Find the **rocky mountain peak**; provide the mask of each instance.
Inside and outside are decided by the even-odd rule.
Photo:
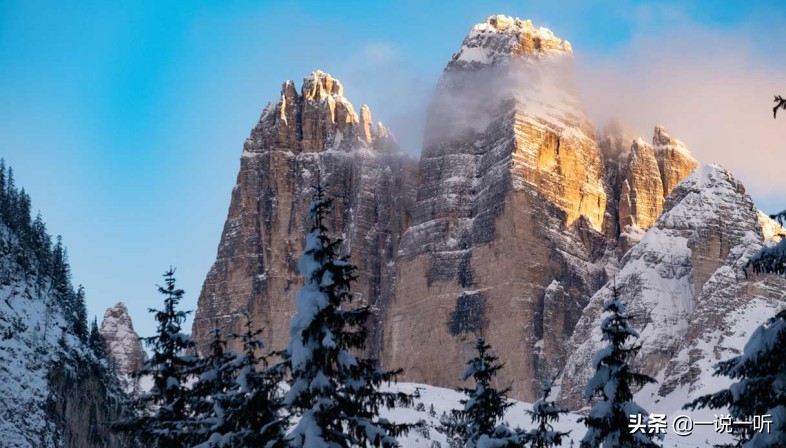
[[[664,146],[682,144],[679,140],[676,139],[671,136],[666,128],[658,124],[655,128],[652,142],[654,146]]]
[[[718,384],[710,378],[715,363],[739,352],[740,344],[754,328],[783,306],[784,279],[775,277],[747,278],[742,270],[745,263],[762,245],[769,229],[762,229],[760,215],[742,184],[719,165],[705,165],[695,170],[677,185],[665,201],[662,214],[636,245],[623,257],[621,270],[614,277],[620,298],[634,317],[632,323],[642,337],[637,341],[643,345],[634,363],[646,373],[659,379],[661,385],[641,391],[645,404],[676,392],[682,404],[686,395],[697,396]],[[580,397],[586,381],[592,373],[591,358],[604,343],[600,337],[601,307],[612,295],[612,282],[594,294],[572,336],[572,355],[565,370],[562,396],[577,405],[583,403]]]
[[[121,384],[127,392],[132,392],[134,388],[134,383],[131,376],[133,372],[142,368],[147,359],[147,355],[143,348],[139,337],[133,328],[133,324],[126,305],[122,302],[118,302],[117,304],[106,310],[100,328],[100,332],[103,337],[108,358],[114,366]]]
[[[343,96],[343,87],[340,81],[319,69],[304,77],[299,95],[293,81],[285,81],[282,86],[280,99],[266,107],[258,123],[245,145],[245,152],[250,153],[256,152],[261,148],[288,151],[298,154],[302,152],[311,153],[333,150],[348,152],[361,148],[378,149],[388,152],[394,147],[388,133],[378,126],[374,128],[370,109],[364,105],[358,115],[350,101]]]
[[[453,57],[449,67],[479,66],[496,64],[509,61],[514,58],[536,58],[552,55],[572,55],[572,48],[569,42],[556,37],[551,30],[543,27],[536,28],[530,20],[524,20],[503,15],[490,16],[484,23],[474,25],[469,34],[464,40],[460,49]]]
[[[301,91],[301,95],[306,99],[323,99],[331,95],[339,97],[343,97],[343,86],[338,80],[333,78],[331,75],[320,70],[316,70],[304,78]]]

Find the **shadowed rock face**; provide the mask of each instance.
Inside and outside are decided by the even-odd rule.
[[[264,338],[270,350],[284,349],[289,337],[289,322],[294,311],[295,295],[303,280],[296,269],[308,226],[308,207],[319,172],[335,202],[330,225],[335,234],[344,237],[343,249],[358,267],[358,280],[354,288],[356,301],[379,307],[379,319],[383,318],[395,284],[394,261],[401,235],[409,223],[415,192],[416,161],[400,151],[394,140],[381,125],[372,126],[370,110],[364,105],[359,116],[344,97],[341,83],[318,70],[304,79],[300,94],[290,81],[284,83],[280,100],[268,106],[244,146],[240,169],[215,263],[209,272],[200,295],[192,333],[201,350],[205,348],[212,328],[217,325],[231,332],[239,332],[244,311],[254,312],[256,325],[265,328]],[[377,352],[381,335],[374,330],[370,349]],[[380,326],[372,322],[372,330]]]
[[[373,126],[369,109],[363,106],[358,115],[344,96],[340,82],[319,71],[306,78],[299,93],[291,81],[284,84],[279,102],[269,105],[245,145],[239,173],[216,260],[204,283],[193,328],[193,336],[203,349],[215,324],[236,332],[243,311],[253,311],[271,350],[286,347],[295,294],[303,279],[295,270],[307,227],[307,207],[318,171],[336,202],[331,227],[346,239],[344,249],[359,267],[356,298],[379,307],[370,349],[389,368],[405,368],[403,379],[443,386],[457,386],[476,334],[482,333],[507,364],[497,381],[513,387],[513,397],[532,401],[540,392],[540,380],[555,373],[568,355],[568,342],[588,300],[618,267],[619,259],[656,220],[670,191],[697,165],[683,145],[658,126],[652,146],[618,128],[610,128],[599,139],[580,102],[572,75],[572,46],[531,22],[497,15],[474,28],[448,64],[431,101],[420,162],[402,155],[382,125]]]

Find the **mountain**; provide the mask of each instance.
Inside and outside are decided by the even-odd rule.
[[[619,256],[634,242],[638,232],[649,227],[660,213],[664,199],[679,180],[698,165],[683,145],[658,126],[651,145],[638,138],[632,142],[620,129],[612,128],[599,138],[580,102],[572,71],[572,46],[545,28],[535,28],[531,22],[497,15],[474,27],[444,71],[429,112],[419,172],[419,187],[413,222],[402,238],[397,277],[400,281],[386,321],[383,364],[404,367],[408,381],[456,386],[475,333],[481,330],[510,368],[500,374],[500,383],[513,385],[513,397],[536,400],[542,378],[552,376],[568,354],[566,344],[591,294],[605,283]],[[438,366],[428,361],[437,355],[441,360]]]
[[[663,213],[635,246],[622,258],[622,266],[612,281],[599,290],[591,299],[575,329],[570,344],[571,355],[564,370],[561,397],[575,406],[582,405],[581,394],[588,378],[593,374],[591,361],[596,351],[605,344],[600,341],[601,305],[611,297],[611,289],[616,285],[620,298],[634,317],[632,324],[640,333],[641,349],[634,364],[659,380],[658,388],[648,387],[639,394],[639,402],[652,404],[675,401],[680,405],[691,399],[729,385],[712,377],[713,364],[739,354],[754,329],[785,306],[786,278],[771,276],[745,276],[744,263],[778,232],[779,226],[757,211],[742,185],[727,171],[716,165],[707,165],[695,171],[678,185],[665,201]]]
[[[318,70],[305,78],[299,94],[292,82],[284,83],[280,99],[266,108],[245,145],[216,261],[204,282],[192,334],[204,350],[214,324],[236,331],[243,311],[254,311],[271,350],[286,346],[297,286],[302,282],[295,265],[303,246],[310,190],[318,172],[336,201],[330,228],[345,239],[344,250],[359,267],[356,298],[377,308],[377,320],[369,323],[372,334],[371,354],[389,368],[404,368],[404,381],[457,387],[476,334],[482,333],[506,364],[497,381],[512,388],[511,396],[529,402],[538,398],[542,378],[550,378],[570,362],[576,378],[566,381],[562,391],[567,400],[578,407],[577,391],[586,372],[577,362],[594,351],[599,304],[608,290],[608,281],[628,282],[628,296],[650,294],[637,278],[653,278],[653,288],[667,287],[648,272],[629,272],[643,267],[667,276],[688,275],[668,290],[674,303],[652,312],[664,312],[663,322],[653,321],[641,360],[646,371],[661,378],[663,390],[650,395],[655,400],[695,381],[697,369],[709,369],[697,355],[719,357],[734,351],[712,353],[699,343],[719,331],[742,336],[749,328],[712,313],[736,309],[731,296],[718,292],[742,280],[739,266],[762,242],[760,218],[740,184],[718,167],[700,167],[683,143],[659,125],[647,142],[617,122],[597,131],[584,110],[574,77],[572,45],[549,30],[517,18],[494,16],[475,26],[446,65],[429,104],[420,160],[403,155],[386,129],[372,126],[367,107],[357,116],[338,81]],[[740,303],[759,303],[772,293],[769,279],[737,284]],[[647,240],[668,227],[692,242],[690,263],[683,244],[680,260],[672,245],[651,245]],[[709,205],[694,197],[725,197]],[[716,291],[702,296],[705,285],[715,285]]]
[[[144,365],[148,358],[137,333],[135,331],[128,310],[123,302],[118,302],[117,304],[106,310],[100,328],[100,333],[103,337],[107,357],[111,363],[123,389],[127,393],[133,393],[138,391],[139,385],[131,375],[134,371],[139,371]]]
[[[50,448],[71,447],[78,448],[121,447],[121,440],[109,431],[105,424],[122,416],[121,400],[123,395],[105,360],[100,359],[87,343],[87,329],[83,293],[72,287],[66,252],[59,240],[53,245],[40,216],[32,221],[30,215],[30,197],[14,187],[11,173],[0,163],[0,298],[0,374],[3,383],[0,389],[0,422],[1,446],[9,448]]]
[[[369,108],[362,105],[359,115],[344,96],[342,84],[325,72],[315,71],[304,79],[299,94],[291,80],[283,83],[280,100],[267,106],[244,146],[236,185],[234,189],[216,260],[208,274],[199,297],[191,335],[204,352],[212,328],[217,325],[230,331],[240,332],[243,311],[255,313],[255,323],[266,330],[263,336],[269,348],[283,349],[289,339],[289,320],[294,312],[295,294],[301,281],[297,268],[297,262],[309,224],[308,208],[312,195],[312,185],[321,180],[335,201],[330,227],[344,238],[343,249],[358,267],[358,281],[354,288],[356,300],[384,310],[391,299],[396,280],[395,261],[401,236],[409,224],[415,193],[416,161],[400,150],[393,136],[381,124],[373,125]],[[372,350],[378,350],[380,332],[375,331]]]

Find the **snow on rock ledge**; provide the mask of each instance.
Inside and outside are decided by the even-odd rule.
[[[614,278],[622,300],[634,317],[631,324],[640,331],[642,348],[633,364],[659,380],[659,386],[647,388],[639,394],[640,403],[646,407],[662,401],[679,401],[678,405],[701,394],[712,392],[724,385],[712,376],[714,364],[737,354],[752,331],[784,305],[783,291],[786,287],[786,279],[769,276],[746,278],[742,270],[745,263],[764,243],[758,213],[743,186],[721,167],[710,164],[697,169],[677,186],[664,204],[664,212],[643,237],[622,259],[622,268]],[[601,304],[611,297],[611,281],[593,296],[578,323],[570,344],[573,353],[566,368],[561,396],[575,406],[582,406],[581,391],[591,373],[591,358],[603,344],[600,339]]]
[[[450,63],[448,68],[455,67],[490,65],[509,61],[515,57],[538,57],[550,55],[572,55],[572,48],[569,42],[558,38],[547,28],[535,28],[530,20],[524,20],[503,15],[490,16],[484,23],[475,25]]]

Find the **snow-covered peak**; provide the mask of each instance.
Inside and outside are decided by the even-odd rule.
[[[633,325],[640,332],[642,345],[634,364],[658,379],[660,384],[643,389],[638,397],[646,407],[662,401],[677,406],[667,411],[676,411],[687,400],[725,385],[712,378],[713,365],[738,353],[751,331],[784,305],[782,291],[786,284],[781,278],[746,278],[743,269],[747,261],[763,244],[761,219],[744,187],[728,171],[717,165],[704,165],[696,169],[676,186],[666,200],[662,214],[636,245],[622,259],[622,267],[610,282],[594,295],[585,309],[572,337],[573,354],[565,370],[564,397],[579,405],[578,395],[592,372],[588,366],[592,357],[602,346],[599,327],[603,317],[601,307],[611,296],[611,286],[616,283],[620,297],[634,316]]]
[[[570,43],[555,36],[551,30],[543,27],[536,28],[530,20],[524,20],[503,15],[496,15],[488,18],[485,22],[473,26],[458,52],[453,56],[450,66],[466,66],[489,65],[510,61],[513,57],[540,57],[550,55],[572,55],[572,48]]]
[[[122,386],[129,392],[133,391],[134,385],[130,374],[144,366],[147,357],[138,335],[135,331],[127,308],[123,302],[119,302],[106,311],[100,327],[100,332],[103,337],[108,358],[113,364]]]
[[[731,208],[746,207],[752,210],[752,202],[749,196],[745,195],[745,188],[726,169],[716,164],[706,164],[696,169],[681,182],[677,186],[665,202],[663,213],[655,225],[694,229],[706,226],[707,220],[712,218],[721,212]]]

